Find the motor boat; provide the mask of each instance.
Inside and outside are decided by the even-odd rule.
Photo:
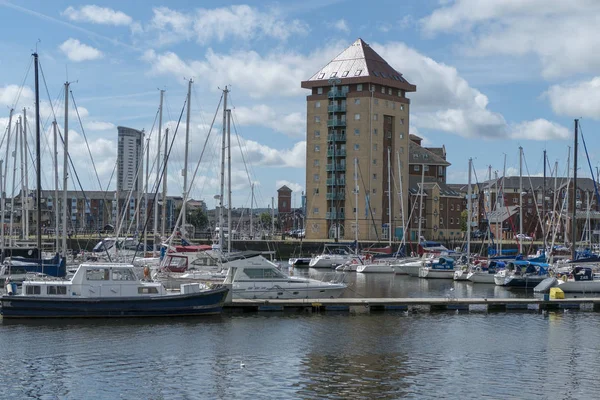
[[[454,259],[447,257],[438,257],[440,258],[424,262],[423,265],[419,271],[419,277],[429,279],[453,279],[454,273],[455,272],[454,265]]]
[[[91,317],[146,317],[169,316],[190,316],[214,314],[220,313],[230,288],[225,285],[218,285],[214,288],[205,287],[197,283],[182,285],[179,292],[168,291],[161,283],[144,280],[137,277],[132,264],[93,263],[95,264],[81,264],[70,280],[46,280],[42,279],[23,281],[21,294],[16,294],[16,287],[11,284],[7,288],[7,293],[0,298],[2,307],[0,311],[4,318],[32,318],[49,317],[54,318]]]
[[[495,261],[490,261],[487,265],[483,263],[479,265],[473,266],[470,271],[467,275],[468,280],[474,283],[478,283],[495,284],[495,280],[494,275],[501,270],[505,268],[505,263],[502,261],[493,260]]]
[[[570,274],[563,274],[560,276],[556,275],[557,281],[557,285],[564,293],[600,293],[600,272],[596,269],[590,267],[576,266]]]
[[[332,268],[346,263],[355,259],[360,259],[360,255],[356,254],[348,245],[327,243],[324,248],[323,253],[312,258],[309,264],[309,267],[314,268]]]
[[[532,289],[545,279],[549,277],[549,273],[550,267],[548,263],[535,262],[524,260],[514,260],[507,263],[505,268],[494,275],[494,281],[497,286],[528,288]]]

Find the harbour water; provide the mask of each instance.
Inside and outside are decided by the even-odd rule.
[[[212,318],[137,320],[85,320],[3,321],[0,325],[0,353],[2,357],[0,398],[213,399],[278,399],[291,398],[314,399],[396,399],[400,398],[583,399],[597,398],[595,370],[600,356],[600,313],[569,311],[552,313],[456,313],[408,314],[403,312],[379,314],[359,313],[291,313],[225,314]],[[415,278],[390,276],[353,274],[353,290],[377,297],[400,294],[418,297],[425,289],[430,297],[445,296],[448,285],[456,286],[456,291],[468,291],[468,284],[448,281],[427,281]],[[496,291],[493,285],[471,285],[473,291]],[[503,291],[506,296],[525,295],[518,292]]]

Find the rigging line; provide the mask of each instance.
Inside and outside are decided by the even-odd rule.
[[[193,184],[197,175],[198,170],[202,161],[207,145],[209,142],[210,136],[218,114],[220,108],[223,100],[223,94],[222,94],[218,104],[210,127],[206,138],[198,161],[190,182],[190,189]],[[175,224],[175,228],[170,236],[167,240],[168,245],[170,246],[175,235],[175,233],[181,221],[183,208],[182,207],[179,214]],[[183,199],[183,202],[186,202],[189,197],[190,190],[188,191]]]
[[[150,208],[150,213],[147,214],[142,234],[147,228],[149,220],[148,216],[153,214],[151,214],[156,203],[159,188],[165,174],[166,165],[168,161],[169,156],[174,144],[184,111],[185,111],[187,102],[187,94],[184,103],[172,138],[169,147],[167,154],[165,156],[165,161],[162,167],[159,179],[156,183],[156,189],[153,196],[152,205]],[[134,253],[132,260],[134,260],[137,255],[138,251],[138,246],[136,246],[136,250]],[[167,205],[163,205],[164,208]],[[117,235],[118,237],[118,230]]]
[[[527,162],[526,157],[523,157],[528,178],[530,186],[530,188],[532,192],[532,196],[535,201],[534,202],[536,213],[538,216],[536,226],[540,226],[542,233],[543,237],[545,237],[547,232],[546,233],[543,225],[543,221],[541,221],[539,217],[541,214],[537,203],[536,196],[536,192],[533,186],[530,173]],[[542,201],[545,201],[545,193],[542,193]],[[523,151],[523,155],[525,154]]]
[[[154,130],[155,126],[158,116],[159,110],[157,110],[153,124],[144,148],[144,151],[141,156],[142,157],[136,171],[136,180],[138,179],[140,171],[140,166],[143,174],[143,158],[150,150],[150,139]],[[142,199],[145,205],[145,187],[146,182],[144,182],[144,189],[142,194],[143,200],[142,198],[138,199],[137,205],[135,211],[136,216],[141,209]],[[128,229],[130,230],[133,224],[134,220],[132,218]],[[148,171],[148,176],[150,176],[150,171]],[[145,176],[141,178],[145,181]],[[150,166],[146,166],[147,169]],[[137,225],[136,228],[137,231]]]
[[[93,156],[90,149],[89,144],[80,116],[72,90],[70,90],[71,97],[77,116],[82,132],[86,145],[87,150],[91,160],[93,169],[99,185],[99,189],[102,191],[103,190],[98,173],[96,167]]]
[[[491,242],[492,246],[494,245],[494,239],[492,238],[491,231],[491,227],[487,213],[488,214],[485,207],[483,207],[483,211],[484,217],[487,221],[486,231],[487,235],[485,233],[482,237],[482,247],[481,251],[483,251],[483,243],[485,243],[486,237],[487,236]],[[471,165],[475,179],[475,182],[478,187],[479,183],[475,166],[474,162],[472,162]],[[487,186],[490,193],[490,203],[491,201],[491,190],[491,186]],[[467,221],[468,224],[472,221]]]
[[[588,164],[594,185],[594,186],[596,197],[600,199],[600,195],[598,191],[597,183],[593,176],[595,176],[593,171],[588,152],[587,147],[583,133],[582,126],[581,128],[581,123],[579,123],[579,127],[580,133],[584,147]]]
[[[371,221],[374,227],[376,228],[373,212],[371,205],[370,197],[371,193],[369,193],[368,208],[368,212],[371,218]],[[358,163],[358,167],[360,178],[362,183],[365,188],[367,187],[364,181],[364,179],[361,168],[360,163]],[[378,243],[380,239],[379,236],[378,231],[379,230],[375,229],[375,233]],[[367,222],[368,220],[368,215],[367,217]],[[333,178],[336,179],[338,178]],[[365,191],[366,193],[366,188]],[[357,211],[358,213],[358,208]]]
[[[240,151],[244,165],[248,180],[249,184],[252,185],[252,183],[250,175],[244,155],[244,154],[240,140],[240,136],[238,134],[235,122],[235,118],[233,116],[233,112],[231,121],[232,119],[235,135],[236,133],[236,138],[238,142],[239,148],[240,146]]]
[[[14,109],[17,105],[23,90],[25,83],[27,79],[33,63],[33,57],[30,57],[30,62],[17,94],[14,102],[12,106],[10,107]],[[39,65],[39,61],[38,59],[38,63]]]

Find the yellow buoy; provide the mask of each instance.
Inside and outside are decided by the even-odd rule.
[[[561,289],[557,287],[554,287],[550,289],[550,291],[549,295],[550,299],[563,299],[565,298],[564,293]]]

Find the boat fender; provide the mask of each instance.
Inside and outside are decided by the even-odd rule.
[[[567,275],[563,275],[561,279],[564,281],[562,282],[567,282],[568,278]]]
[[[476,272],[481,272],[482,270],[480,266],[478,266],[475,268]]]
[[[147,266],[143,268],[145,269],[143,271],[144,275],[144,278],[147,279],[149,278],[150,270],[148,266]]]

